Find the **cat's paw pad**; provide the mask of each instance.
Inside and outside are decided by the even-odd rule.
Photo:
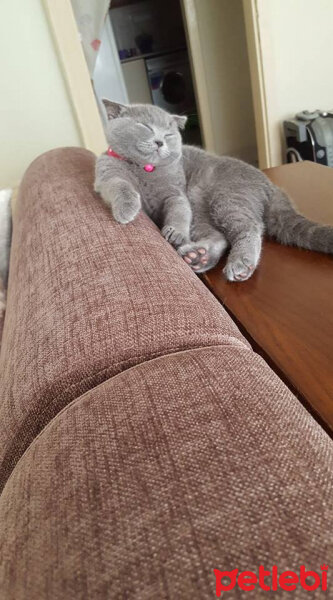
[[[245,257],[239,259],[227,261],[227,263],[223,270],[223,272],[227,280],[232,281],[245,281],[251,277],[255,269],[255,264]]]
[[[202,246],[193,244],[187,244],[178,249],[178,251],[184,261],[191,267],[194,272],[200,273],[206,271],[215,266],[216,261],[213,260],[208,251],[208,249]]]
[[[183,244],[186,240],[186,236],[182,233],[176,230],[173,226],[169,225],[165,225],[162,229],[161,232],[162,236],[171,244],[177,248]]]

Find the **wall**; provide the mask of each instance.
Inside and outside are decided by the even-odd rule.
[[[1,4],[0,39],[1,72],[0,87],[0,187],[13,187],[18,184],[25,170],[32,160],[41,153],[53,147],[71,145],[81,145],[81,140],[65,85],[41,0],[3,0]]]
[[[203,104],[208,103],[211,123],[207,137],[207,148],[219,154],[232,155],[254,163],[257,157],[254,118],[248,57],[247,52],[242,0],[183,0],[187,23],[188,34],[193,51],[194,69],[196,76],[197,88],[205,86],[206,101],[202,93],[201,109],[204,114],[206,108]],[[201,61],[196,50],[196,45],[200,45]],[[198,28],[195,35],[194,25]],[[200,92],[198,88],[198,94],[200,100]]]
[[[284,162],[284,148],[282,132],[282,121],[303,109],[333,109],[332,51],[333,47],[333,0],[256,0],[256,8],[261,49],[262,71],[265,97],[268,141],[269,166],[275,166]]]

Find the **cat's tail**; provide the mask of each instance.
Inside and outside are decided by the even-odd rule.
[[[321,225],[312,221],[301,215],[295,209],[286,193],[281,189],[274,186],[273,194],[266,210],[265,219],[266,231],[268,235],[274,238],[282,244],[296,246],[303,248],[326,253],[333,254],[333,227],[328,225]]]

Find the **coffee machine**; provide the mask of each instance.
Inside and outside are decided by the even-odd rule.
[[[320,164],[333,167],[333,110],[325,111],[320,110],[310,111],[305,110],[296,114],[294,119],[284,121],[284,132],[286,143],[286,154],[287,162],[296,162],[304,160],[308,160],[316,162]]]

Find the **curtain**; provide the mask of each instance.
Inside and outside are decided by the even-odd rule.
[[[98,51],[101,43],[101,36],[104,23],[110,4],[110,0],[71,0],[73,10],[81,37],[81,41],[88,66],[91,77],[92,76],[94,69]]]

